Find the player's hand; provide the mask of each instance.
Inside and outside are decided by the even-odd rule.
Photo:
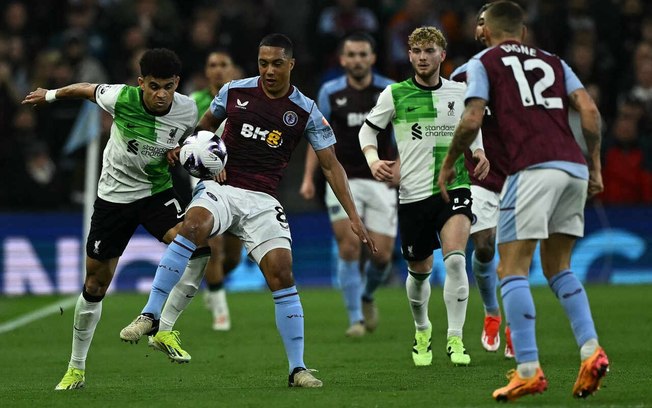
[[[214,177],[214,181],[219,182],[217,183],[222,184],[226,181],[227,177],[226,169],[223,169],[222,171],[215,176]]]
[[[604,187],[601,172],[594,170],[589,170],[588,193],[588,199],[604,191]]]
[[[490,164],[489,160],[485,156],[484,150],[480,149],[476,149],[473,153],[472,157],[475,163],[474,176],[480,180],[484,180],[487,176],[489,172],[490,168]]]
[[[358,217],[357,221],[351,221],[351,227],[352,231],[356,234],[363,243],[366,244],[369,249],[372,253],[376,253],[378,250],[375,244],[368,234],[367,230],[361,220]]]
[[[449,202],[450,200],[447,190],[447,187],[450,182],[454,181],[456,176],[456,172],[453,165],[447,165],[448,157],[447,155],[439,172],[438,183],[440,190],[441,195],[445,202]]]
[[[313,180],[311,178],[309,179],[307,178],[303,180],[299,193],[305,200],[309,200],[312,199],[315,195],[315,188]]]
[[[176,163],[179,159],[179,153],[181,149],[181,147],[175,147],[175,148],[168,151],[166,155],[167,160],[169,165],[173,167],[174,167]]]
[[[373,176],[377,181],[387,182],[391,182],[393,180],[394,176],[396,161],[378,160],[371,164],[370,169]]]
[[[41,105],[47,103],[45,99],[45,95],[48,90],[41,88],[37,88],[36,90],[29,93],[21,103],[22,104]]]

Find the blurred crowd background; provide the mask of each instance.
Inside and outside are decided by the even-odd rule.
[[[411,75],[406,46],[408,34],[418,26],[433,25],[443,30],[449,44],[441,75],[445,77],[482,48],[473,38],[477,12],[484,0],[23,0],[0,2],[0,176],[0,211],[80,211],[84,196],[85,148],[66,154],[62,151],[81,106],[81,101],[62,101],[37,109],[20,105],[25,95],[37,87],[52,89],[76,82],[137,84],[138,61],[145,48],[167,47],[177,51],[184,65],[179,91],[186,94],[206,86],[203,71],[206,55],[215,48],[228,49],[245,76],[257,75],[257,44],[263,36],[274,31],[286,34],[295,42],[296,65],[291,81],[313,100],[322,82],[341,73],[337,57],[337,43],[345,33],[365,29],[378,41],[376,71],[399,81]],[[597,101],[603,115],[603,174],[606,190],[597,200],[606,204],[652,204],[652,2],[646,0],[518,0],[527,11],[529,35],[526,42],[556,53],[567,61]],[[298,147],[281,188],[281,201],[288,211],[305,211],[318,208],[318,203],[305,203],[298,195],[305,149]],[[102,134],[106,140],[111,122],[110,116],[102,114]]]

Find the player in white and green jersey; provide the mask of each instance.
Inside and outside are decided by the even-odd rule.
[[[465,265],[465,250],[472,221],[470,183],[469,177],[462,158],[456,163],[457,177],[449,186],[450,204],[442,199],[437,183],[438,172],[464,108],[465,85],[443,79],[439,76],[440,66],[446,55],[446,41],[440,31],[433,27],[422,27],[413,31],[409,38],[409,57],[416,75],[405,81],[387,86],[379,97],[376,105],[368,115],[360,131],[360,144],[373,175],[379,181],[390,181],[398,166],[396,161],[378,160],[376,134],[391,122],[394,128],[400,159],[399,222],[403,257],[407,260],[409,273],[406,282],[407,293],[416,328],[412,359],[417,366],[431,365],[432,353],[430,348],[432,327],[428,317],[428,302],[431,293],[429,279],[433,264],[433,251],[441,247],[446,269],[444,285],[444,300],[448,315],[447,352],[454,365],[469,365],[470,357],[465,351],[462,340],[469,291]],[[477,161],[476,173],[488,172],[489,165],[481,148],[481,136],[472,150]]]
[[[242,244],[238,238],[228,233],[215,237],[208,241],[212,252],[220,255],[211,257],[204,271],[207,289],[204,299],[206,307],[212,312],[212,329],[220,331],[229,331],[231,326],[230,315],[224,287],[224,280],[227,274],[237,267],[240,261]],[[238,70],[228,52],[221,50],[217,50],[210,53],[207,58],[204,71],[208,84],[207,88],[190,93],[190,97],[197,103],[198,117],[202,117],[221,88],[231,80],[240,78]],[[183,307],[177,307],[175,293],[172,292],[161,316],[167,316],[166,309],[183,310]],[[219,126],[215,134],[222,135],[226,121]],[[185,301],[185,295],[177,297],[181,302]]]
[[[175,53],[164,48],[145,51],[140,61],[141,75],[138,79],[139,86],[78,83],[51,90],[38,88],[26,97],[22,104],[42,105],[61,99],[87,99],[96,103],[113,117],[110,138],[103,155],[103,164],[86,249],[86,273],[83,290],[76,304],[74,316],[72,351],[67,372],[55,389],[61,390],[82,388],[85,384],[85,362],[94,332],[101,315],[102,301],[112,280],[119,258],[138,225],[143,225],[154,237],[169,244],[175,236],[183,214],[183,205],[174,191],[168,167],[167,152],[177,146],[179,141],[193,132],[197,122],[197,110],[195,102],[186,96],[176,93],[182,64]]]

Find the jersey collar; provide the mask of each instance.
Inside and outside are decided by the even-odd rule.
[[[433,91],[439,89],[442,85],[442,80],[441,76],[439,79],[439,83],[437,85],[428,87],[429,86],[424,86],[420,84],[417,82],[415,77],[413,76],[411,79],[413,84],[420,89],[428,91]]]

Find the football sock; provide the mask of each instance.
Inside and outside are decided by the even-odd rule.
[[[306,367],[303,360],[304,346],[304,318],[302,305],[295,285],[288,288],[283,289],[272,292],[275,305],[275,315],[277,328],[282,338],[289,364],[289,370],[290,374],[297,367]]]
[[[463,337],[463,328],[465,320],[469,294],[469,286],[466,268],[465,256],[463,251],[452,251],[444,256],[444,262],[446,271],[446,275],[443,287],[443,297],[446,308],[448,321],[448,326],[447,337],[456,336]]]
[[[539,361],[531,361],[533,362],[519,363],[517,366],[517,372],[521,378],[528,378],[532,377],[536,374],[536,370],[540,367]]]
[[[350,324],[354,324],[363,320],[361,300],[362,282],[362,278],[359,269],[359,261],[348,261],[338,258],[337,267],[337,273],[345,304],[348,314]]]
[[[87,293],[85,288],[79,297],[75,306],[73,330],[72,351],[69,366],[79,369],[85,370],[85,363],[95,330],[100,319],[102,310],[102,300],[103,296],[93,296]]]
[[[392,263],[390,262],[382,266],[377,266],[370,260],[366,262],[365,267],[366,282],[362,298],[366,301],[373,301],[375,292],[380,285],[386,280],[392,268]]]
[[[586,342],[581,346],[580,351],[580,356],[582,361],[583,361],[592,356],[597,348],[599,347],[599,344],[597,339],[591,339]]]
[[[160,331],[171,331],[178,318],[195,296],[201,283],[204,273],[205,266],[209,259],[210,249],[206,248],[200,248],[195,251],[178,283],[173,288],[163,308],[160,319],[159,328]],[[208,253],[205,253],[204,249],[208,249]]]
[[[511,332],[512,343],[514,348],[516,361],[518,364],[538,361],[538,352],[535,335],[535,321],[536,315],[535,308],[528,281],[526,277],[520,276],[509,276],[501,280],[501,295],[503,300],[504,312],[508,322]]]
[[[178,234],[168,246],[161,260],[157,269],[148,301],[140,314],[149,313],[153,315],[155,319],[159,319],[164,304],[170,292],[179,280],[188,263],[189,259],[197,246],[189,240]]]
[[[549,284],[562,306],[570,322],[578,347],[582,347],[589,339],[597,339],[597,335],[591,313],[588,298],[582,284],[570,270],[563,270],[550,279]]]
[[[485,311],[489,314],[495,316],[499,316],[500,312],[498,303],[496,290],[497,280],[497,276],[493,260],[486,263],[481,262],[477,259],[475,250],[472,254],[472,267],[478,289],[482,299]]]
[[[409,303],[415,323],[416,329],[421,331],[430,328],[430,322],[428,316],[428,305],[431,292],[430,282],[429,281],[430,273],[423,274],[413,272],[408,267],[408,275],[406,281],[406,290]]]

